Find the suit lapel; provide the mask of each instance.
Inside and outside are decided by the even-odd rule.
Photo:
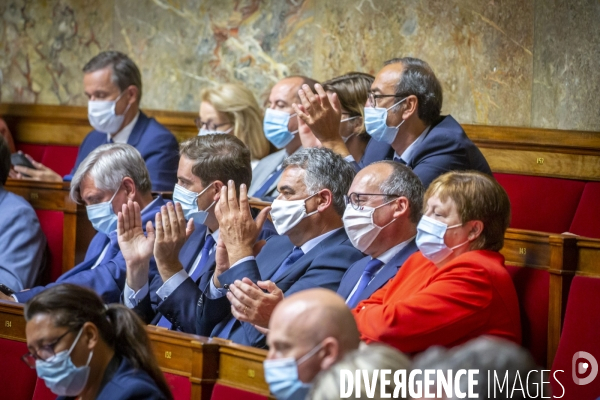
[[[146,128],[150,121],[150,120],[140,109],[140,113],[137,121],[128,139],[127,143],[135,147],[140,141],[143,133],[145,132]]]
[[[294,246],[286,235],[280,236],[272,236],[263,248],[257,258],[257,263],[261,272],[261,277],[265,280],[270,279],[290,253],[292,252]]]
[[[203,246],[206,234],[206,229],[207,229],[205,225],[201,225],[197,228],[196,228],[182,248],[180,252],[179,259],[184,268],[187,272],[191,267],[191,265],[197,257]]]

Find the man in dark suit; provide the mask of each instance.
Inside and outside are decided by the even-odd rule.
[[[336,95],[327,96],[320,85],[315,85],[316,96],[308,85],[304,85],[299,93],[303,109],[294,104],[294,109],[309,126],[325,147],[331,148],[352,162],[357,170],[377,161],[385,159],[392,159],[413,169],[426,188],[438,176],[453,170],[477,170],[491,175],[491,170],[483,155],[452,116],[440,116],[443,98],[441,85],[430,66],[426,62],[414,58],[407,57],[388,60],[377,75],[372,85],[364,117],[366,130],[375,140],[370,141],[362,158],[357,164],[352,158],[339,134],[340,108]]]
[[[421,216],[424,189],[418,177],[407,166],[391,161],[382,161],[367,166],[358,173],[353,182],[346,200],[347,204],[343,219],[346,232],[355,247],[368,255],[352,265],[343,277],[337,292],[343,297],[350,308],[354,308],[361,300],[365,299],[388,282],[394,276],[407,258],[418,250],[415,242],[416,228]]]
[[[123,223],[131,218],[130,230],[124,228],[119,238],[128,270],[127,283],[124,290],[123,301],[128,307],[132,308],[148,323],[191,333],[195,332],[195,310],[200,294],[200,288],[205,287],[215,268],[215,248],[220,232],[219,223],[215,216],[215,206],[221,195],[221,188],[230,180],[249,185],[252,175],[250,150],[234,135],[206,135],[193,138],[181,143],[178,176],[178,183],[175,187],[173,198],[175,205],[169,204],[161,209],[161,214],[156,219],[157,238],[143,236],[140,219],[132,205],[124,211]],[[264,226],[257,240],[263,240],[277,232],[269,220]],[[152,270],[154,262],[150,259],[153,253],[159,273],[148,280],[148,269]],[[253,214],[257,215],[258,211],[254,209]]]
[[[262,330],[267,327],[274,307],[285,296],[308,288],[321,287],[336,291],[344,273],[352,263],[363,257],[362,253],[353,247],[344,230],[341,218],[344,208],[344,197],[354,176],[353,168],[338,155],[328,149],[312,148],[299,151],[285,160],[283,166],[284,170],[278,185],[279,195],[272,205],[271,214],[275,227],[280,235],[271,237],[255,258],[252,246],[260,230],[260,222],[266,219],[265,208],[254,222],[248,211],[247,189],[244,184],[240,187],[239,206],[236,197],[236,190],[232,182],[223,190],[215,212],[221,228],[220,243],[217,248],[215,272],[198,303],[197,324],[197,334],[221,337],[241,344],[261,347],[265,347],[265,336],[255,326]]]
[[[88,98],[88,119],[94,130],[87,135],[80,146],[76,162],[71,174],[63,179],[70,180],[82,161],[98,146],[108,143],[126,143],[135,147],[141,154],[149,171],[153,190],[158,191],[170,191],[175,183],[178,160],[178,142],[171,132],[153,118],[147,117],[139,108],[142,92],[142,84],[140,71],[134,62],[124,54],[116,51],[105,51],[92,58],[83,68],[85,93]],[[15,167],[17,179],[25,174],[36,180],[51,181],[63,181],[62,177],[52,170],[40,163],[32,161],[35,169],[19,166]]]
[[[65,273],[54,283],[15,293],[10,299],[23,303],[42,291],[59,283],[71,283],[89,287],[98,293],[106,303],[118,302],[125,283],[125,263],[119,260],[120,250],[116,233],[117,214],[128,201],[136,201],[141,209],[141,216],[144,223],[151,220],[164,203],[161,196],[152,199],[149,175],[139,152],[128,144],[105,144],[92,151],[82,163],[74,176],[71,187],[71,197],[74,201],[85,203],[90,221],[97,231],[88,248],[84,261]]]

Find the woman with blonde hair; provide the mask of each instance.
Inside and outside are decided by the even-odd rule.
[[[248,146],[253,160],[258,160],[269,154],[270,145],[263,132],[262,126],[263,114],[254,96],[250,90],[239,84],[227,83],[203,89],[201,93],[201,101],[199,115],[195,122],[200,131],[200,135],[206,134],[231,133]]]
[[[128,308],[119,304],[105,305],[97,294],[86,288],[70,284],[60,284],[44,291],[32,298],[25,307],[27,346],[30,352],[23,356],[23,361],[29,366],[36,369],[38,375],[52,392],[58,395],[60,400],[75,398],[82,400],[131,400],[135,399],[172,400],[170,390],[152,352],[149,339],[141,320]]]

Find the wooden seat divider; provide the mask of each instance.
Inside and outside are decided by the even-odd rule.
[[[30,203],[35,210],[45,210],[63,213],[62,239],[62,262],[61,271],[66,272],[84,259],[88,246],[96,232],[87,218],[85,206],[76,204],[69,198],[70,182],[42,182],[8,179],[4,187],[7,190],[21,196]]]

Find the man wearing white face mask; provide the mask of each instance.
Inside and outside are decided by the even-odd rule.
[[[345,271],[354,262],[363,257],[362,253],[353,247],[344,229],[341,218],[344,208],[343,196],[347,192],[354,174],[353,168],[338,155],[327,149],[314,148],[301,150],[284,161],[284,171],[278,184],[279,196],[272,204],[271,215],[279,236],[272,236],[255,258],[252,247],[261,226],[250,218],[247,207],[246,187],[241,186],[240,205],[236,199],[236,191],[232,183],[222,190],[221,198],[216,206],[216,214],[221,230],[220,240],[224,245],[218,247],[217,263],[210,287],[203,295],[198,305],[197,322],[197,334],[225,338],[241,344],[261,347],[265,347],[265,337],[255,326],[266,328],[274,307],[283,297],[302,290],[318,287],[336,290]],[[229,293],[224,289],[228,285]]]
[[[88,134],[80,146],[75,165],[71,173],[64,178],[68,182],[88,154],[100,145],[108,143],[128,143],[139,151],[149,170],[153,191],[170,191],[176,180],[178,157],[178,147],[176,137],[153,118],[148,117],[139,109],[142,93],[142,83],[140,71],[134,62],[124,54],[116,51],[107,51],[99,54],[90,60],[83,68],[84,75],[83,80],[85,93],[88,98],[88,119],[94,130]],[[21,174],[28,174],[33,180],[62,181],[62,177],[41,163],[33,162],[35,169],[20,167],[14,169]]]
[[[415,58],[405,57],[386,61],[373,82],[367,104],[364,110],[364,121],[366,129],[373,139],[369,143],[361,160],[356,160],[355,168],[360,169],[376,161],[389,159],[411,167],[426,188],[437,176],[452,170],[475,170],[491,175],[491,170],[482,153],[466,135],[459,123],[451,116],[440,116],[443,98],[441,85],[430,66],[425,62]],[[322,88],[318,88],[316,97],[308,86],[303,86],[300,95],[304,112],[294,108],[326,147],[330,148],[343,156],[349,156],[348,150],[334,127],[330,128],[322,122],[330,119],[334,121],[339,110],[339,103],[321,94]]]
[[[282,172],[282,163],[285,158],[295,153],[302,145],[298,134],[298,121],[292,106],[293,102],[298,102],[297,92],[303,83],[313,85],[317,82],[305,76],[292,76],[280,80],[271,90],[263,124],[263,129],[266,137],[279,151],[264,157],[255,168],[252,181],[248,191],[249,195],[271,201],[278,195],[277,184]]]
[[[74,201],[86,204],[88,217],[97,231],[88,248],[84,261],[59,277],[57,282],[15,293],[12,297],[19,302],[24,303],[38,293],[59,283],[71,283],[86,286],[97,292],[107,303],[118,302],[124,287],[126,268],[125,263],[121,256],[117,235],[117,214],[128,201],[134,201],[139,204],[144,225],[154,218],[155,213],[165,204],[161,196],[152,197],[148,172],[139,153],[135,148],[126,144],[105,144],[92,151],[81,164],[73,179],[71,189],[71,197]],[[151,275],[157,274],[156,268]]]
[[[337,293],[345,299],[348,307],[353,308],[361,301],[367,298],[394,277],[407,258],[418,250],[415,240],[417,224],[421,216],[423,194],[424,190],[419,178],[407,167],[391,161],[382,161],[366,167],[357,174],[349,191],[345,213],[343,218],[345,229],[354,246],[368,256],[352,265],[343,277]]]
[[[171,203],[161,211],[161,216],[156,219],[157,232],[162,231],[153,242],[144,237],[139,229],[126,239],[125,234],[119,238],[128,270],[128,275],[123,298],[124,304],[135,310],[145,322],[175,330],[195,333],[195,316],[196,306],[202,290],[206,287],[215,267],[215,247],[220,234],[219,223],[215,216],[215,206],[221,194],[221,187],[229,180],[247,184],[251,181],[250,150],[234,135],[202,135],[181,143],[178,180],[173,193],[174,208]],[[263,240],[276,233],[271,221],[266,221],[257,240]],[[149,281],[148,272],[154,262],[150,258],[154,254],[159,274]],[[129,210],[125,210],[124,218],[137,218]],[[258,215],[258,210],[253,210],[253,216]],[[145,265],[140,269],[139,264]]]

